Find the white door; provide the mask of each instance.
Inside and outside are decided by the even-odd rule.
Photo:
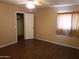
[[[24,17],[25,18],[24,21],[24,38],[26,39],[30,39],[34,38],[34,14],[25,14]]]

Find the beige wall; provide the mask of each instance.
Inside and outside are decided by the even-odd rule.
[[[39,8],[41,9],[37,9],[35,13],[35,38],[40,38],[42,40],[52,42],[59,44],[68,46],[73,47],[79,48],[79,38],[76,38],[72,37],[74,38],[63,36],[57,36],[56,33],[56,18],[57,14],[55,10],[52,8]]]
[[[47,39],[51,40],[53,36],[54,37],[56,33],[56,15],[57,15],[55,10],[52,8],[39,8],[41,9],[37,9],[35,13],[35,37],[44,38],[42,39]]]
[[[14,13],[19,12],[27,12],[29,10],[24,9],[26,8],[21,7],[8,4],[0,3],[0,47],[7,46],[5,45],[11,44],[16,42],[16,14]]]

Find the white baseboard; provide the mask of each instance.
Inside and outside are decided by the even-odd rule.
[[[11,43],[4,45],[0,46],[0,48],[1,48],[14,44],[18,42],[11,42]]]
[[[78,49],[79,49],[79,47],[77,47],[70,45],[57,42],[47,40],[37,37],[35,37],[35,39],[45,41],[47,42],[56,44],[64,46],[73,48]]]
[[[34,38],[27,38],[29,39],[24,39],[27,40],[36,39]]]

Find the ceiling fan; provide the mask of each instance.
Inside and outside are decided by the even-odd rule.
[[[18,4],[23,4],[29,9],[33,9],[37,6],[43,6],[48,4],[44,1],[46,0],[24,0],[26,1],[20,3]]]

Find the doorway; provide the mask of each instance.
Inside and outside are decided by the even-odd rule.
[[[22,13],[16,13],[17,17],[17,38],[18,42],[24,41],[24,14]]]

